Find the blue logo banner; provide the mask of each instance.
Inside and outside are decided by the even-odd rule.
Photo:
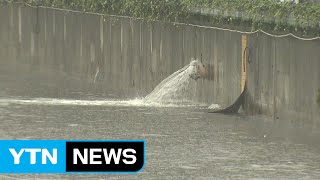
[[[66,166],[66,156],[65,154],[66,144],[64,140],[0,140],[0,173],[60,173],[65,172]]]
[[[97,173],[129,174],[136,173],[142,170],[144,166],[146,153],[145,152],[145,140],[0,140],[0,173],[38,173],[43,173],[47,174],[52,173],[66,174],[75,173],[88,173],[92,174]]]

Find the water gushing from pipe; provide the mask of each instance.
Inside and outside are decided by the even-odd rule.
[[[204,69],[202,63],[197,60],[192,60],[189,64],[174,73],[165,79],[158,85],[156,87],[151,93],[144,98],[144,102],[148,104],[156,103],[163,104],[180,104],[191,103],[191,99],[194,94],[196,85],[196,80],[202,76],[201,70]]]

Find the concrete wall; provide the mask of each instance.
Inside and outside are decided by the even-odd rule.
[[[194,100],[202,102],[211,103],[215,102],[229,104],[236,99],[240,91],[240,79],[241,51],[241,35],[237,33],[210,30],[184,25],[164,24],[159,22],[149,23],[135,19],[57,10],[42,8],[33,8],[16,4],[12,4],[0,8],[1,25],[0,30],[0,47],[1,61],[31,64],[42,69],[57,69],[72,76],[82,77],[84,84],[88,81],[93,81],[98,67],[100,74],[99,89],[114,89],[125,92],[131,96],[143,96],[149,93],[162,80],[177,70],[189,63],[192,57],[200,58],[202,53],[203,64],[210,64],[211,72],[210,80],[200,80],[196,86]]]
[[[299,40],[292,37],[278,38],[269,36],[262,33],[254,34],[248,36],[248,45],[249,51],[247,54],[247,69],[248,95],[246,104],[248,113],[255,114],[260,113],[272,116],[275,121],[279,123],[279,128],[285,126],[289,127],[290,124],[301,128],[306,129],[310,132],[315,132],[319,133],[320,125],[320,109],[316,101],[317,91],[320,87],[320,40],[310,41]]]
[[[77,77],[80,84],[88,84],[103,93],[113,90],[124,92],[124,98],[128,97],[145,96],[162,80],[169,75],[189,63],[191,57],[202,58],[210,72],[207,79],[198,81],[194,94],[194,100],[207,103],[232,104],[240,93],[242,48],[240,33],[189,26],[157,22],[150,23],[130,18],[109,16],[103,16],[95,14],[57,10],[45,8],[34,8],[17,4],[10,4],[5,6],[0,6],[0,63],[5,64],[24,64],[35,69],[39,69],[45,72],[53,71],[72,77]],[[247,72],[248,91],[246,103],[246,112],[250,114],[262,113],[273,117],[275,121],[285,119],[290,123],[307,125],[312,132],[320,128],[320,113],[316,103],[316,93],[320,85],[320,41],[304,41],[295,39],[291,37],[281,38],[276,38],[261,34],[248,35]],[[98,67],[99,77],[97,82],[92,84]]]

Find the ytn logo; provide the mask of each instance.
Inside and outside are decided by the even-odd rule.
[[[52,165],[53,164],[57,164],[57,148],[52,149],[52,154],[47,150],[49,149],[31,148],[24,148],[19,150],[19,152],[18,152],[13,148],[9,148],[9,150],[12,155],[14,160],[14,164],[20,164],[20,157],[21,157],[23,153],[30,157],[30,164],[36,164],[37,160],[37,154],[41,153],[41,159],[42,159],[41,163],[43,164],[47,164],[47,160],[48,158]],[[26,154],[27,153],[29,154]]]
[[[138,171],[143,168],[144,162],[144,142],[66,142],[66,170],[75,172],[92,171],[98,171],[119,172],[117,171],[126,172],[133,172]]]
[[[108,150],[107,148],[90,148],[92,149],[84,148],[84,150],[82,154],[79,149],[75,148],[74,150],[73,148],[73,164],[78,164],[78,159],[80,159],[81,163],[84,164],[103,164],[103,159],[105,164],[109,164],[113,163],[115,164],[119,164],[120,162],[121,157],[123,157],[122,161],[126,164],[135,164],[135,163],[137,159],[135,155],[137,151],[131,148],[130,148],[122,150],[122,148],[116,149],[112,148]],[[113,162],[110,161],[114,160],[113,161]]]

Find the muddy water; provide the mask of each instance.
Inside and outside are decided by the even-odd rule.
[[[273,122],[265,117],[250,117],[242,115],[229,116],[217,114],[206,114],[206,106],[195,104],[176,106],[149,106],[141,103],[140,99],[131,99],[111,90],[104,94],[89,91],[79,88],[75,91],[70,85],[63,89],[55,83],[44,81],[29,82],[9,79],[13,77],[2,75],[0,87],[0,139],[147,139],[147,157],[145,169],[137,175],[21,175],[0,175],[0,179],[41,178],[57,179],[102,178],[146,179],[151,178],[159,179],[204,178],[279,178],[298,179],[303,178],[320,179],[320,152],[317,144],[311,145],[272,136]]]

